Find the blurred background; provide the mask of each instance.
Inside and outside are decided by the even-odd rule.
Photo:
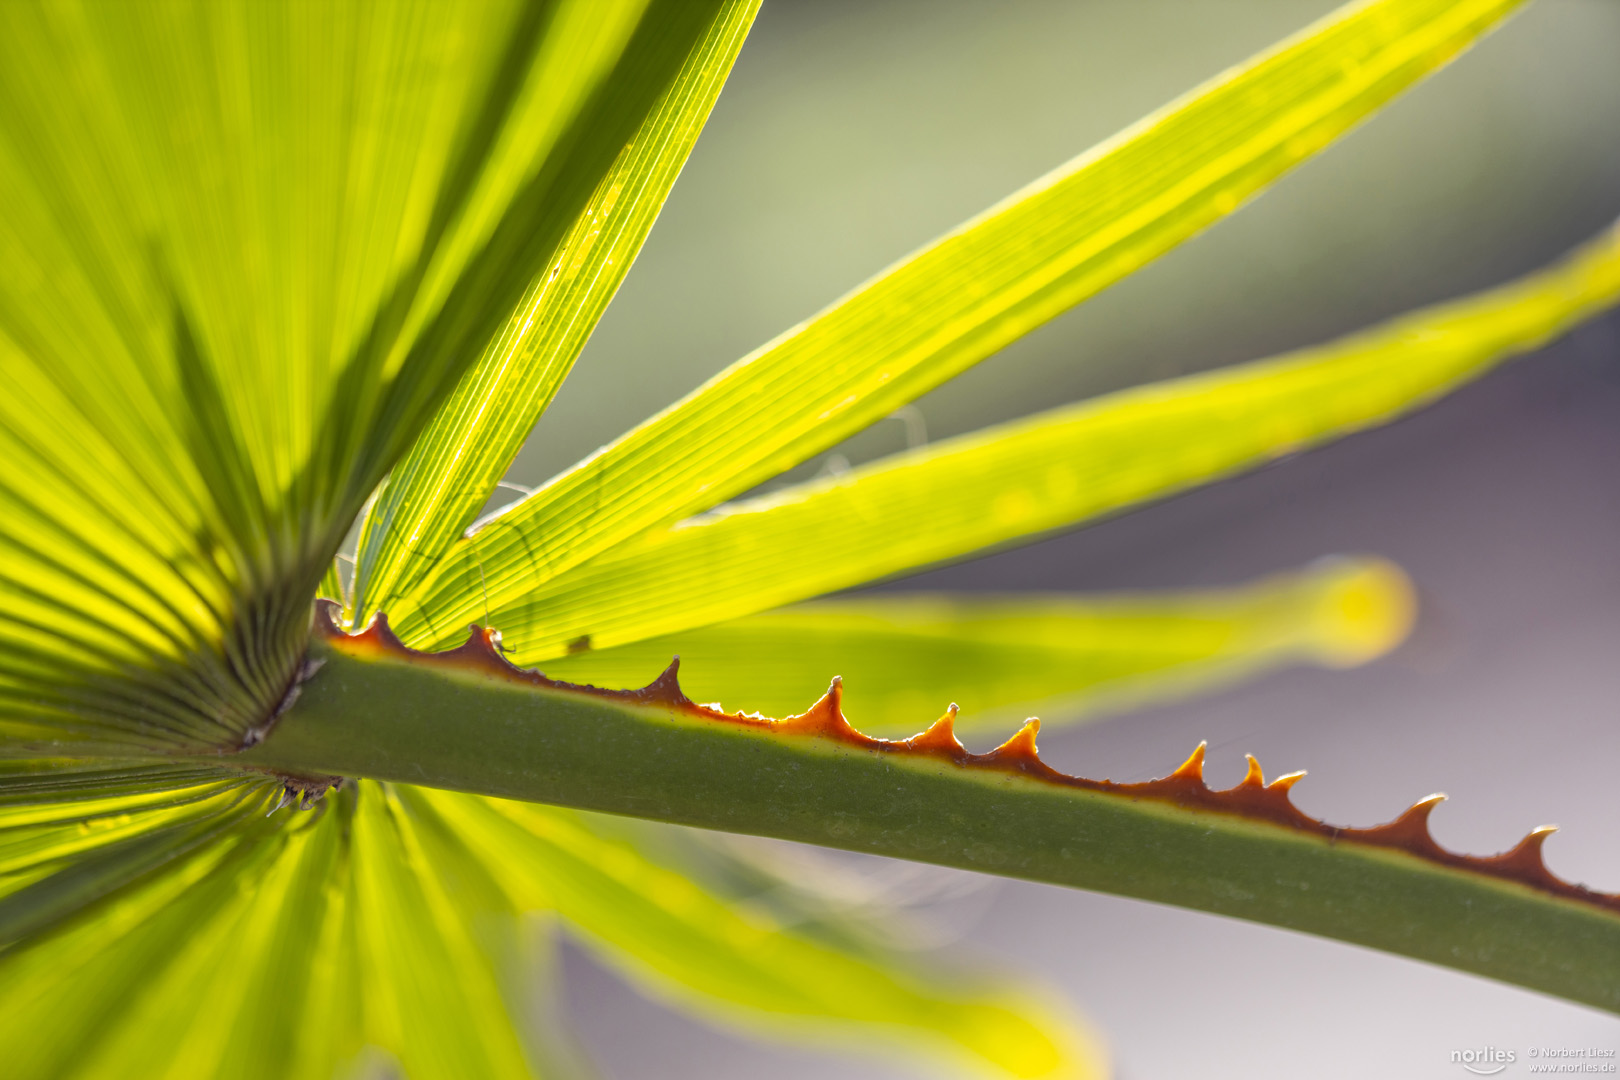
[[[1611,892],[1620,881],[1620,319],[1612,316],[1400,423],[1064,536],[877,586],[880,591],[1137,590],[1233,584],[1335,552],[1387,555],[1415,578],[1424,606],[1417,633],[1399,651],[1361,670],[1291,670],[1205,698],[1042,734],[1043,756],[1065,771],[1132,781],[1164,774],[1207,738],[1211,785],[1235,784],[1251,751],[1271,774],[1308,768],[1295,801],[1335,824],[1381,823],[1432,790],[1452,796],[1433,819],[1441,843],[1474,854],[1504,850],[1535,824],[1565,824],[1546,852],[1555,872]],[[537,484],[932,237],[1189,88],[1332,9],[1325,0],[1001,0],[768,0],[734,76],[642,256],[510,479]],[[1549,261],[1620,214],[1620,7],[1613,0],[1540,0],[1481,46],[1222,225],[918,402],[933,439],[1109,390],[1310,344],[1410,308],[1496,283]],[[927,871],[940,899],[923,917],[956,953],[1023,972],[1067,996],[1105,1033],[1122,1077],[1462,1077],[1449,1051],[1487,1045],[1522,1049],[1532,1045],[1620,1049],[1620,1019],[1528,992],[1336,943],[1144,903],[948,871]],[[757,1043],[680,1018],[571,949],[564,959],[573,1023],[606,1074],[624,1080],[688,1077],[916,1077],[916,1064]],[[905,426],[884,422],[834,451],[854,463],[905,447]],[[908,869],[850,857],[850,868],[876,882],[907,881]],[[820,857],[778,845],[783,858]]]

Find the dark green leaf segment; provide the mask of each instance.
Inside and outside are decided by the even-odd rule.
[[[1620,898],[1565,883],[1546,871],[1539,852],[1548,830],[1535,830],[1512,852],[1488,858],[1455,855],[1434,843],[1425,822],[1437,799],[1423,799],[1393,822],[1370,829],[1334,829],[1298,811],[1287,796],[1299,773],[1265,783],[1256,762],[1238,787],[1214,792],[1201,779],[1202,750],[1166,778],[1135,785],[1085,780],[1052,771],[1036,756],[1034,721],[990,754],[970,754],[953,737],[954,708],[922,734],[905,741],[872,740],[851,728],[841,713],[839,684],[803,715],[777,720],[695,705],[680,692],[673,666],[643,690],[615,691],[573,686],[506,664],[494,633],[476,627],[466,646],[446,653],[420,654],[398,643],[382,619],[353,637],[337,631],[322,608],[310,656],[321,663],[264,743],[234,758],[241,765],[296,775],[370,777],[784,838],[1143,898],[1313,933],[1466,970],[1620,1012]]]

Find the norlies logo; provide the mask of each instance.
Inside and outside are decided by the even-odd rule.
[[[1504,1071],[1508,1065],[1516,1061],[1515,1051],[1501,1049],[1491,1046],[1474,1049],[1452,1050],[1450,1054],[1450,1060],[1472,1073],[1483,1076],[1495,1075]]]

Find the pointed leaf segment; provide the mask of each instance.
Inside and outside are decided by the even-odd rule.
[[[342,1074],[367,1044],[388,1054],[412,1080],[548,1076],[558,1046],[525,1041],[553,924],[563,922],[636,984],[731,1026],[781,1035],[786,1021],[812,1021],[819,1038],[893,1042],[1000,1076],[1087,1080],[1107,1075],[1099,1056],[1062,1014],[1040,1001],[960,970],[946,982],[914,962],[801,935],[656,863],[635,844],[591,828],[591,815],[367,781],[342,783],[209,766],[101,763],[0,774],[0,1041],[10,1048],[5,1075],[18,1080],[221,1076],[259,1080]]]
[[[625,842],[602,838],[587,827],[589,817],[562,809],[404,787],[407,801],[436,813],[526,908],[555,910],[611,963],[654,993],[716,1018],[784,1036],[859,1037],[861,1030],[850,1023],[887,1026],[923,1053],[953,1052],[959,1063],[989,1064],[1005,1075],[1024,1077],[1103,1077],[1107,1072],[1096,1051],[1069,1036],[1070,1024],[1030,997],[967,975],[929,986],[923,972],[891,955],[886,964],[825,944],[781,932],[757,911],[723,902],[684,875],[657,865]]]
[[[708,709],[685,698],[672,667],[640,691],[607,691],[563,683],[507,663],[494,633],[476,626],[461,648],[435,655],[402,646],[381,617],[362,634],[347,637],[333,624],[334,605],[319,611],[316,650],[327,662],[268,742],[238,757],[243,764],[384,778],[800,840],[1141,897],[1298,929],[1434,961],[1620,1012],[1620,897],[1561,881],[1541,861],[1547,829],[1536,829],[1502,856],[1452,854],[1432,840],[1426,821],[1439,797],[1423,798],[1386,826],[1340,829],[1304,815],[1288,799],[1299,772],[1266,782],[1256,761],[1236,788],[1212,791],[1202,780],[1203,747],[1164,779],[1125,784],[1067,776],[1042,763],[1036,751],[1037,720],[988,753],[971,754],[954,737],[955,707],[920,734],[898,742],[864,736],[844,718],[840,681],[806,713],[780,720]]]
[[[988,210],[729,368],[687,398],[558,477],[451,548],[418,589],[389,606],[402,635],[447,643],[488,605],[497,609],[622,541],[734,497],[867,426],[1121,278],[1213,223],[1467,47],[1518,6],[1518,0],[1380,0],[1349,5],[1240,67],[1229,71]]]
[[[591,200],[498,333],[370,503],[361,527],[350,620],[359,620],[411,589],[471,522],[556,393],[635,258],[696,141],[757,12],[759,0],[731,0],[721,6],[670,85],[599,184]]]
[[[1381,423],[1421,406],[1514,356],[1538,347],[1612,306],[1620,295],[1620,231],[1617,225],[1555,265],[1490,290],[1413,312],[1341,339],[1280,356],[1111,394],[875,461],[849,472],[749,499],[631,541],[488,612],[518,658],[530,663],[549,660],[585,643],[599,649],[733,618],[1068,527],[1225,476]],[[416,622],[416,644],[446,644]]]
[[[276,707],[302,654],[308,602],[364,501],[503,326],[710,26],[721,0],[475,0],[358,6],[185,1],[161,5],[0,4],[0,367],[7,381],[0,408],[0,733],[34,756],[234,747]]]
[[[821,691],[830,672],[840,672],[861,706],[862,729],[875,734],[905,734],[942,699],[972,703],[969,731],[997,731],[1037,711],[1053,722],[1072,721],[1202,693],[1277,666],[1302,662],[1344,667],[1365,663],[1400,644],[1411,625],[1415,606],[1410,583],[1398,568],[1378,558],[1336,558],[1232,588],[1093,596],[881,594],[818,601],[607,650],[585,649],[545,663],[551,677],[601,686],[631,686],[674,654],[683,658],[684,688],[696,701],[742,704],[770,715],[788,715]]]

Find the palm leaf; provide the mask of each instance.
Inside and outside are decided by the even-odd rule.
[[[311,596],[391,608],[411,644],[441,643],[475,614],[495,614],[527,659],[692,629],[1103,514],[1387,418],[1584,319],[1616,293],[1614,240],[1543,276],[1323,350],[1095,402],[692,519],[870,423],[1214,222],[1497,24],[1513,0],[1383,0],[1348,7],[1012,197],[782,337],[479,530],[457,539],[570,366],[667,195],[754,12],[748,0],[431,4],[322,9],[195,0],[154,9],[8,5],[0,17],[0,356],[10,387],[0,406],[0,940],[0,1029],[17,1076],[322,1074],[392,1064],[413,1077],[549,1074],[560,1055],[520,1031],[549,927],[564,923],[643,986],[729,1024],[875,1032],[1005,1075],[1094,1074],[1102,1056],[1062,1012],[994,984],[935,980],[874,949],[795,932],[658,861],[651,834],[614,833],[571,811],[488,800],[500,795],[799,839],[1176,902],[1428,958],[1615,1009],[1616,900],[1553,879],[1539,862],[1540,831],[1495,862],[1444,853],[1424,832],[1425,802],[1385,830],[1330,830],[1292,810],[1285,779],[1210,793],[1192,765],[1145,789],[1060,777],[1035,758],[1033,725],[991,755],[968,755],[943,723],[905,744],[867,740],[843,722],[839,690],[789,722],[721,715],[691,705],[668,676],[643,691],[616,694],[561,685],[505,664],[486,628],[455,654],[428,660],[386,633],[306,635]],[[1083,454],[1111,454],[1116,476],[1077,473],[1052,492],[1053,469]],[[332,558],[369,499],[352,589]],[[1276,639],[1309,634],[1296,611]]]
[[[726,4],[604,179],[552,257],[548,271],[533,281],[504,326],[391,475],[366,513],[360,538],[351,618],[359,620],[412,588],[473,519],[556,392],[635,257],[691,149],[731,67],[757,9],[757,1]]]
[[[1217,220],[1418,79],[1440,66],[1517,6],[1509,0],[1387,0],[1348,6],[1035,182],[729,368],[687,397],[497,516],[449,552],[417,591],[389,610],[406,637],[449,642],[467,622],[513,601],[622,541],[733,497],[858,431],[1142,265]]]
[[[897,964],[878,965],[836,947],[783,932],[761,914],[723,901],[678,872],[657,865],[626,842],[605,840],[583,826],[578,815],[557,809],[419,790],[417,796],[452,821],[455,833],[501,871],[511,890],[531,906],[551,906],[631,978],[691,1007],[804,1038],[837,1034],[851,1021],[889,1027],[937,1054],[943,1044],[1012,1076],[1103,1075],[1103,1067],[1089,1047],[1072,1045],[1067,1026],[1021,995],[984,989],[969,978],[927,983],[896,970]]]
[[[861,730],[892,737],[904,736],[943,699],[964,702],[958,732],[1002,731],[1036,711],[1057,723],[1204,692],[1278,665],[1307,661],[1344,667],[1368,661],[1403,640],[1412,619],[1411,587],[1397,568],[1377,560],[1329,560],[1315,567],[1232,589],[1109,597],[1019,596],[962,597],[907,594],[814,602],[606,650],[588,650],[546,662],[551,677],[605,687],[637,686],[674,655],[681,657],[684,690],[697,701],[729,703],[776,716],[790,715],[821,692],[830,673],[839,674],[857,703]]]
[[[741,616],[1049,532],[1227,475],[1399,416],[1522,351],[1536,348],[1604,309],[1620,297],[1620,229],[1613,229],[1560,264],[1494,290],[1417,312],[1317,348],[1113,394],[870,463],[840,476],[813,480],[717,510],[626,544],[489,611],[508,649],[525,662],[543,661],[583,646],[609,647]],[[441,640],[420,630],[417,641]]]
[[[79,744],[79,750],[239,745],[277,705],[299,660],[309,597],[363,501],[496,333],[703,35],[718,4],[408,4],[359,10],[206,3],[79,10],[15,3],[0,13],[0,230],[0,354],[11,389],[0,403],[0,448],[9,464],[0,499],[8,526],[0,557],[0,692],[8,733],[35,744]],[[121,711],[131,720],[122,733],[102,718]]]
[[[144,1075],[328,1076],[370,1045],[413,1076],[532,1075],[553,1048],[526,1046],[520,1030],[534,972],[518,943],[534,931],[526,916],[553,913],[604,947],[635,976],[728,1023],[778,1030],[782,1017],[818,1018],[833,1035],[870,1023],[864,1042],[881,1033],[1012,1076],[1097,1075],[1094,1053],[1063,1018],[1026,996],[958,976],[944,993],[903,975],[903,964],[790,934],[648,859],[630,842],[594,834],[567,812],[485,804],[482,800],[367,782],[336,791],[311,815],[264,815],[281,786],[265,778],[247,785],[235,770],[194,770],[165,777],[151,766],[58,772],[56,786],[77,785],[84,797],[69,805],[33,780],[6,787],[7,819],[0,823],[0,883],[25,882],[0,903],[33,919],[0,921],[0,1039],[23,1050],[7,1066],[18,1077],[117,1076],[139,1061]],[[86,834],[97,853],[115,853],[137,841],[158,844],[162,854],[96,892],[60,887],[83,876]],[[211,826],[204,842],[180,848],[168,842],[178,812],[185,823]],[[128,795],[128,782],[139,775],[146,790]]]

